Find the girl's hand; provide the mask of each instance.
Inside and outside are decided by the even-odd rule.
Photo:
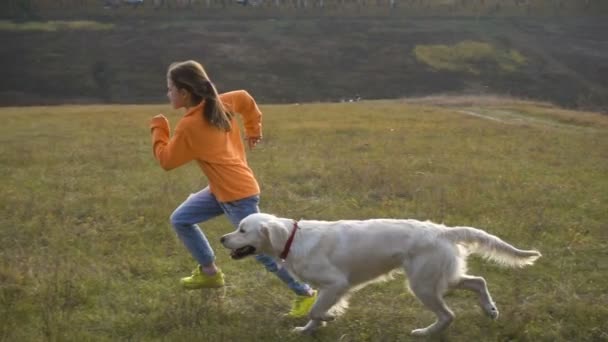
[[[246,138],[248,145],[249,149],[251,150],[256,147],[256,145],[263,139],[260,137],[248,137]]]
[[[155,128],[163,127],[164,128],[169,127],[169,122],[167,118],[162,114],[159,114],[155,116],[150,120],[150,129],[152,130]]]
[[[164,121],[168,121],[168,120],[163,114],[159,114],[155,116],[151,119],[151,121],[155,121],[159,120]]]

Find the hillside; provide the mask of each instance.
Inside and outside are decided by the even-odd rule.
[[[502,315],[493,322],[480,313],[473,295],[460,292],[446,297],[457,318],[444,336],[428,340],[473,341],[598,341],[606,339],[608,269],[606,232],[608,193],[608,117],[594,113],[567,110],[546,104],[494,97],[432,97],[401,101],[363,101],[355,103],[271,105],[260,103],[264,116],[264,142],[247,156],[262,188],[261,210],[286,217],[329,220],[385,217],[417,219],[483,228],[520,248],[538,248],[544,256],[531,268],[505,269],[476,257],[471,257],[470,273],[484,276]],[[0,164],[0,341],[302,341],[289,329],[304,322],[281,317],[293,296],[253,260],[232,261],[217,239],[233,229],[224,217],[202,224],[229,283],[224,291],[185,291],[178,287],[178,278],[188,274],[195,265],[170,227],[169,214],[191,193],[207,184],[193,163],[165,173],[152,158],[147,120],[159,112],[165,112],[174,127],[181,113],[168,110],[168,105],[99,105],[0,108]],[[405,290],[403,274],[393,281],[374,285],[354,294],[348,313],[319,332],[314,341],[409,341],[409,330],[429,323],[434,317]]]
[[[174,60],[195,59],[203,62],[220,90],[246,88],[265,103],[334,102],[359,96],[364,99],[385,99],[440,94],[498,94],[547,101],[565,106],[607,111],[608,103],[608,48],[606,37],[608,22],[605,17],[471,17],[457,16],[429,17],[394,15],[358,16],[280,16],[234,17],[203,16],[141,17],[133,14],[123,17],[100,16],[87,24],[40,24],[0,22],[0,61],[3,65],[0,93],[0,105],[60,103],[163,103],[165,99],[165,69]]]

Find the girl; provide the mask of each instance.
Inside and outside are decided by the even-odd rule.
[[[187,289],[215,288],[224,286],[224,275],[216,265],[214,253],[206,237],[196,223],[206,221],[224,213],[236,228],[240,221],[250,214],[259,212],[258,207],[260,188],[246,161],[246,156],[235,115],[240,114],[243,119],[247,144],[251,150],[261,139],[261,113],[254,99],[245,90],[233,91],[219,95],[201,65],[193,60],[170,64],[167,75],[168,97],[174,109],[185,108],[186,112],[177,125],[171,138],[168,119],[160,113],[150,121],[154,155],[162,168],[168,171],[195,160],[208,179],[209,186],[188,197],[172,214],[170,220],[180,239],[199,264],[189,277],[181,278],[181,285]],[[298,295],[288,316],[305,317],[316,298],[316,292],[307,285],[298,282],[269,256],[259,255],[255,258],[290,287]]]

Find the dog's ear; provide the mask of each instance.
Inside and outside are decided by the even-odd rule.
[[[287,239],[288,233],[284,226],[281,222],[275,220],[271,220],[262,224],[261,229],[262,234],[267,238],[270,244],[273,249],[281,249]]]

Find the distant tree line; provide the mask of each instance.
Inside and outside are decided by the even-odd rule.
[[[608,10],[608,0],[1,0],[0,11],[6,14],[26,12],[33,12],[54,9],[84,9],[104,7],[109,8],[115,8],[129,6],[135,9],[140,7],[158,9],[207,8],[225,8],[235,6],[270,7],[285,8],[353,8],[384,7],[416,10],[420,12],[428,11],[432,12],[477,13],[498,14],[504,11],[524,13],[566,13],[572,10],[591,13]]]

